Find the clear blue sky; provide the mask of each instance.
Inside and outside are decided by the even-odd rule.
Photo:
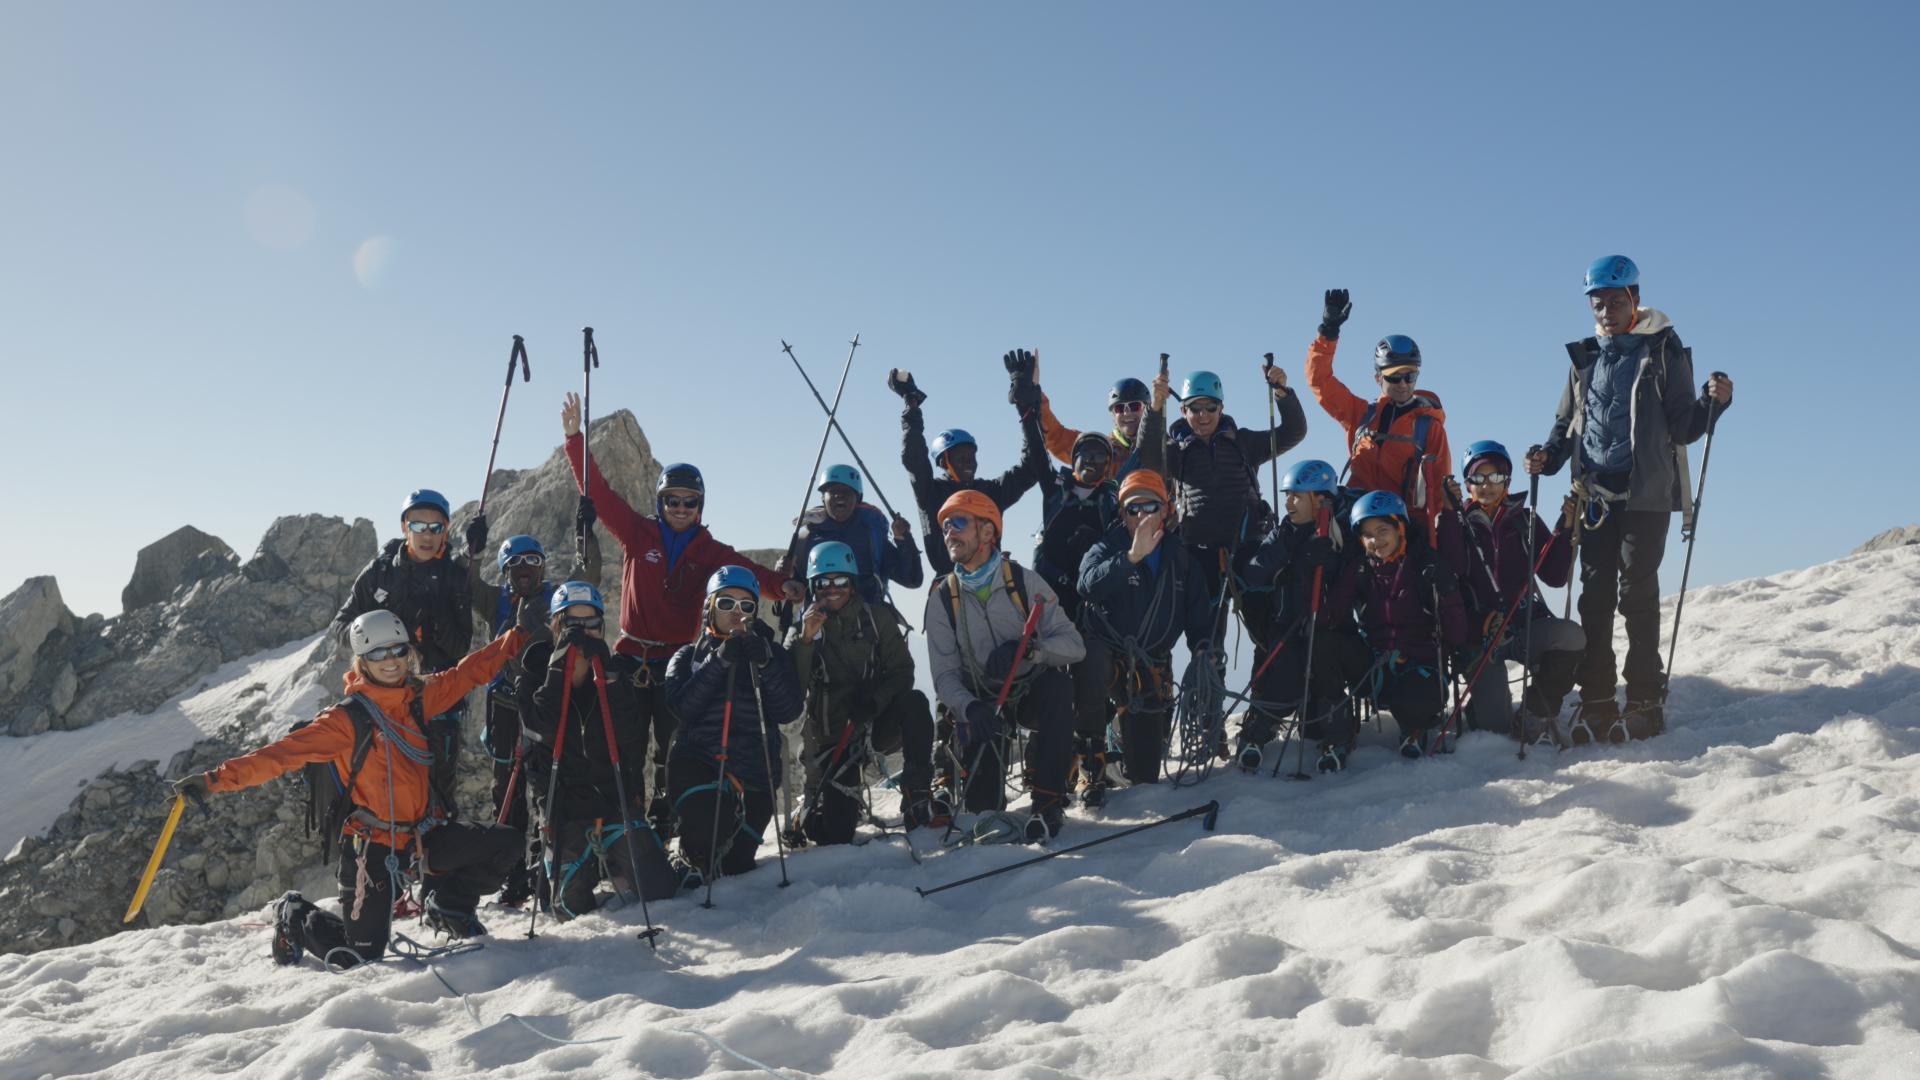
[[[1562,343],[1591,331],[1578,286],[1588,260],[1618,250],[1641,263],[1647,302],[1671,314],[1702,369],[1726,368],[1739,383],[1709,481],[1695,580],[1723,581],[1831,559],[1882,528],[1914,521],[1911,397],[1917,20],[1910,5],[1199,5],[858,5],[11,5],[0,30],[0,312],[4,312],[6,515],[0,550],[10,580],[54,572],[75,610],[114,612],[138,547],[189,521],[248,553],[273,517],[298,511],[372,517],[391,536],[398,498],[417,484],[476,496],[510,334],[528,337],[536,382],[516,389],[500,460],[529,466],[558,441],[558,397],[578,382],[580,326],[594,324],[603,354],[595,411],[632,407],[663,459],[692,459],[708,472],[714,531],[743,546],[784,541],[821,420],[778,348],[785,337],[824,382],[863,335],[844,417],[888,496],[908,500],[886,368],[912,367],[930,396],[929,423],[973,428],[987,469],[1013,460],[1015,430],[998,356],[1015,344],[1040,347],[1045,385],[1070,423],[1101,425],[1106,384],[1149,371],[1157,352],[1225,376],[1229,411],[1264,425],[1257,357],[1271,349],[1297,378],[1325,287],[1350,287],[1356,304],[1337,371],[1363,383],[1370,342],[1390,331],[1417,337],[1456,446],[1487,436],[1523,446],[1544,436],[1564,373]],[[1312,405],[1307,453],[1336,455],[1338,429]]]

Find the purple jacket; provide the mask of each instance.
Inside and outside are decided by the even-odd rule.
[[[1326,602],[1354,607],[1369,645],[1377,653],[1398,649],[1409,661],[1431,664],[1438,660],[1435,638],[1434,591],[1439,588],[1438,620],[1447,648],[1458,649],[1471,641],[1466,614],[1452,570],[1418,536],[1419,530],[1409,530],[1409,544],[1401,557],[1385,563],[1364,555],[1347,562]],[[1444,516],[1438,522],[1444,536],[1449,527]]]
[[[1464,543],[1464,559],[1460,568],[1467,586],[1467,603],[1476,616],[1505,613],[1528,583],[1530,576],[1527,562],[1526,528],[1529,517],[1534,521],[1536,547],[1534,558],[1540,561],[1539,580],[1551,588],[1566,585],[1574,556],[1570,531],[1564,527],[1549,532],[1544,522],[1525,507],[1525,495],[1510,495],[1491,517],[1476,504],[1470,504],[1464,512],[1450,510],[1443,512],[1443,518],[1451,518]],[[1516,608],[1516,618],[1525,611]]]

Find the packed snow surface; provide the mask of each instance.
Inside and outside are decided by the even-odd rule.
[[[798,853],[785,890],[771,853],[753,875],[719,881],[712,911],[685,897],[652,907],[666,931],[657,956],[636,938],[638,910],[598,914],[525,940],[521,921],[497,911],[485,950],[421,965],[399,959],[341,976],[271,965],[261,919],[148,930],[70,949],[0,959],[0,1076],[548,1076],[1133,1077],[1916,1077],[1920,1057],[1920,549],[1901,549],[1692,593],[1666,736],[1645,744],[1517,755],[1502,737],[1470,736],[1453,756],[1406,763],[1376,735],[1342,776],[1297,783],[1228,771],[1198,788],[1119,791],[1099,818],[1074,811],[1062,846],[1218,798],[1218,832],[1188,820],[925,899],[913,891],[1030,856],[1020,847],[957,849],[912,865],[899,842]]]

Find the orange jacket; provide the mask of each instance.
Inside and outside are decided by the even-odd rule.
[[[1350,454],[1347,485],[1360,490],[1387,490],[1403,497],[1411,512],[1428,520],[1430,537],[1434,536],[1439,515],[1445,507],[1444,483],[1450,472],[1450,451],[1444,426],[1445,414],[1436,395],[1426,391],[1417,392],[1425,406],[1400,413],[1381,438],[1358,432],[1371,403],[1377,416],[1390,400],[1383,395],[1373,404],[1354,394],[1332,374],[1337,342],[1319,336],[1309,347],[1306,364],[1306,380],[1317,401],[1343,428]],[[1417,451],[1412,442],[1419,415],[1431,416],[1421,483],[1408,484],[1409,467]]]
[[[362,694],[377,705],[410,746],[421,752],[429,747],[426,734],[415,729],[408,705],[418,685],[425,717],[436,716],[458,703],[468,692],[485,684],[526,644],[527,634],[515,626],[488,645],[466,656],[453,668],[395,688],[376,685],[350,670],[344,678],[346,695]],[[341,707],[328,708],[315,721],[254,752],[226,761],[209,774],[209,790],[226,793],[253,787],[312,762],[330,761],[343,780],[350,771],[354,734],[353,721]],[[384,736],[376,729],[374,742],[353,785],[352,802],[383,819],[399,823],[417,822],[426,816],[429,805],[428,769],[384,747]],[[350,817],[343,831],[349,835],[366,834],[372,841],[394,847],[404,846],[405,841],[384,829],[374,829]]]
[[[1040,405],[1040,424],[1046,449],[1053,458],[1071,467],[1073,447],[1084,432],[1064,427],[1052,411],[1048,397],[1043,392]],[[1124,441],[1117,429],[1106,435],[1110,452],[1107,471],[1102,480],[1115,480],[1127,465],[1136,447]]]

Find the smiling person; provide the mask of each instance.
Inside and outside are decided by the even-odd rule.
[[[1105,471],[1098,479],[1118,482],[1140,464],[1137,437],[1150,397],[1149,387],[1139,379],[1128,377],[1115,382],[1109,390],[1107,403],[1112,425],[1110,432],[1084,431],[1064,427],[1052,411],[1050,401],[1043,392],[1040,401],[1040,425],[1048,452],[1062,464],[1077,468],[1082,440],[1095,437],[1106,444],[1107,452],[1103,464]],[[1038,380],[1037,355],[1033,377]]]
[[[341,793],[331,819],[320,823],[327,847],[340,837],[336,874],[340,889],[341,915],[322,910],[294,891],[274,903],[273,957],[279,964],[294,964],[308,951],[333,968],[379,960],[390,938],[393,903],[414,871],[420,873],[428,924],[455,938],[486,934],[475,913],[479,897],[498,888],[521,853],[521,833],[510,827],[458,821],[454,799],[456,728],[448,723],[449,706],[487,681],[529,640],[525,625],[539,623],[536,609],[522,604],[521,623],[443,672],[423,675],[409,630],[395,613],[378,609],[356,617],[347,627],[353,662],[343,681],[347,697],[270,745],[176,782],[175,789],[194,800],[255,787],[310,763],[327,763]]]
[[[334,619],[332,631],[341,644],[349,644],[349,631],[355,619],[369,611],[386,610],[396,614],[406,628],[408,641],[417,649],[420,669],[430,674],[452,667],[470,648],[473,631],[472,581],[468,561],[454,556],[449,541],[450,505],[446,497],[431,489],[418,489],[406,496],[401,513],[402,537],[389,541],[360,573]],[[448,707],[460,711],[460,702],[455,698]]]
[[[1714,414],[1731,407],[1734,383],[1718,371],[1695,391],[1692,357],[1664,313],[1640,305],[1639,272],[1631,258],[1614,254],[1595,261],[1586,273],[1586,296],[1595,324],[1595,335],[1566,345],[1572,364],[1547,442],[1527,455],[1527,472],[1553,475],[1569,460],[1574,461],[1574,488],[1581,500],[1579,613],[1588,644],[1579,673],[1580,700],[1576,731],[1582,722],[1608,741],[1650,737],[1663,731],[1667,679],[1659,652],[1659,573],[1673,511],[1691,512],[1690,475],[1684,447],[1703,437]],[[1628,645],[1624,665],[1617,668],[1612,636],[1616,608],[1625,625]],[[1626,709],[1623,714],[1615,696],[1620,675],[1626,683]]]
[[[1119,521],[1118,486],[1111,478],[1112,445],[1105,435],[1089,432],[1080,434],[1072,449],[1072,466],[1054,469],[1042,488],[1042,526],[1036,542],[1033,569],[1053,587],[1064,610],[1083,631],[1087,655],[1068,668],[1074,687],[1075,739],[1083,802],[1092,808],[1102,804],[1108,785],[1108,733],[1112,712],[1107,688],[1113,667],[1101,638],[1086,633],[1078,587],[1081,564],[1089,550]]]
[[[937,514],[953,569],[932,582],[923,619],[936,695],[948,714],[946,766],[971,813],[1003,807],[1008,725],[1016,724],[1034,731],[1026,746],[1025,779],[1032,802],[1026,837],[1035,841],[1057,835],[1064,822],[1073,740],[1073,687],[1064,667],[1084,658],[1085,644],[1048,584],[1001,553],[1002,517],[998,506],[982,491],[962,490],[951,496]],[[1034,634],[1021,655],[1023,632],[1032,606],[1043,605]],[[1003,710],[996,712],[995,702],[1003,686],[1010,688]]]
[[[666,672],[666,698],[680,722],[668,759],[668,788],[680,825],[676,866],[686,888],[720,875],[740,874],[754,868],[756,853],[774,813],[774,796],[782,780],[783,742],[780,727],[801,715],[802,697],[790,655],[774,641],[771,629],[755,617],[761,600],[756,573],[737,565],[719,568],[708,581],[701,638],[677,650]]]
[[[795,826],[802,840],[821,844],[850,843],[868,805],[864,768],[869,761],[884,769],[883,755],[898,752],[903,756],[899,783],[905,828],[943,827],[951,817],[951,807],[932,793],[933,718],[927,696],[914,688],[914,663],[895,614],[883,608],[877,615],[856,590],[857,565],[848,545],[830,540],[811,549],[807,574],[813,600],[786,642],[807,701],[801,735],[806,788]]]
[[[1355,394],[1332,373],[1341,327],[1353,311],[1347,290],[1337,289],[1325,292],[1323,316],[1316,339],[1309,347],[1306,368],[1307,384],[1324,410],[1342,426],[1349,450],[1347,483],[1358,490],[1391,492],[1400,497],[1427,529],[1429,543],[1438,538],[1432,528],[1444,506],[1442,491],[1451,467],[1443,409],[1437,394],[1416,388],[1422,373],[1422,359],[1418,344],[1405,335],[1389,335],[1376,344],[1372,375],[1381,395],[1370,401]]]
[[[944,429],[928,446],[921,409],[927,395],[918,389],[910,372],[894,368],[888,379],[889,388],[902,398],[902,457],[925,527],[928,559],[937,575],[953,569],[939,532],[938,513],[949,498],[958,491],[978,491],[987,497],[1002,512],[1043,479],[1048,468],[1039,418],[1040,389],[1035,379],[1037,356],[1032,350],[1013,350],[1002,357],[1010,378],[1009,400],[1018,411],[1021,434],[1021,450],[1018,462],[997,477],[983,478],[978,475],[977,440],[966,429]]]
[[[705,583],[720,568],[734,565],[753,575],[757,587],[797,602],[805,599],[804,587],[784,575],[753,562],[713,537],[701,520],[706,498],[704,479],[696,467],[679,462],[665,467],[653,496],[654,516],[644,516],[611,486],[602,470],[594,468],[587,494],[623,550],[622,596],[615,652],[637,659],[633,678],[643,691],[638,704],[644,720],[652,728],[654,768],[651,789],[657,795],[648,815],[660,837],[671,836],[674,826],[670,805],[662,793],[668,790],[667,760],[675,723],[664,696],[666,665],[679,649],[702,636],[706,618]],[[581,478],[583,445],[579,395],[568,393],[561,414],[568,458],[577,481]]]
[[[855,557],[857,589],[866,603],[891,603],[887,582],[918,589],[924,579],[920,553],[913,541],[911,524],[896,514],[889,523],[880,510],[862,502],[864,483],[857,468],[842,464],[824,467],[815,486],[823,501],[803,514],[785,565],[798,567],[810,565],[812,551],[824,543],[837,542],[846,546]]]

